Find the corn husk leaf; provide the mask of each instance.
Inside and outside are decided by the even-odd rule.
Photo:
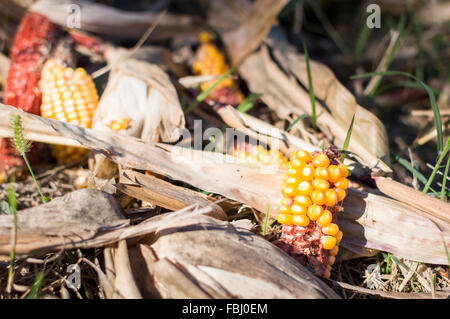
[[[76,27],[80,30],[94,32],[100,34],[118,37],[139,38],[158,17],[158,13],[148,12],[132,12],[116,9],[106,5],[85,1],[77,1],[75,8],[73,1],[65,0],[38,0],[30,8],[31,11],[37,12],[45,16],[54,23],[64,27],[68,27],[68,23],[74,24],[79,23]],[[170,37],[174,34],[181,36],[190,34],[195,35],[200,31],[200,25],[198,17],[194,17],[187,15],[170,13],[166,15],[152,34],[152,40],[159,40]]]
[[[181,132],[185,124],[184,115],[175,89],[166,73],[157,65],[127,57],[128,50],[109,50],[107,55],[108,61],[112,67],[107,86],[100,99],[98,107],[93,119],[93,129],[110,131],[112,122],[121,118],[129,118],[128,128],[119,131],[120,134],[139,137],[146,141],[156,141],[173,142],[179,139]]]
[[[158,284],[157,289],[164,298],[282,298],[339,298],[336,294],[325,284],[311,273],[265,239],[247,230],[223,221],[206,216],[200,216],[189,219],[175,220],[157,229],[151,245],[139,245],[137,248],[144,257],[150,274]],[[185,247],[196,247],[192,251]]]
[[[281,199],[280,189],[284,172],[248,165],[240,165],[231,156],[215,153],[198,151],[160,143],[148,144],[136,139],[115,134],[85,129],[66,123],[29,114],[11,107],[0,105],[0,110],[4,115],[0,120],[0,134],[11,133],[8,120],[12,114],[21,114],[25,132],[29,132],[33,124],[46,134],[60,135],[77,140],[80,144],[104,154],[116,163],[133,168],[151,171],[189,184],[205,191],[220,194],[231,199],[244,203],[264,213],[269,204],[271,217],[276,217]],[[445,249],[450,243],[449,224],[439,219],[431,220],[424,211],[398,201],[381,196],[357,191],[350,191],[344,203],[344,212],[340,217],[339,224],[344,233],[343,245],[358,254],[367,252],[366,248],[386,251],[403,258],[427,263],[446,264],[447,260]],[[33,137],[39,137],[38,133]]]

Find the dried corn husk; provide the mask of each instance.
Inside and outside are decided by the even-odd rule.
[[[147,62],[138,60],[127,56],[128,51],[123,49],[108,50],[107,58],[109,63],[112,67],[107,86],[101,98],[93,120],[93,128],[99,130],[111,130],[111,123],[125,117],[129,121],[127,127],[119,131],[120,134],[139,137],[146,141],[156,141],[173,142],[178,139],[185,124],[183,112],[175,89],[166,73],[158,66]]]
[[[0,105],[0,110],[4,116],[0,118],[0,135],[12,136],[8,121],[12,114],[21,114],[25,131],[25,137],[33,136],[38,141],[47,139],[51,136],[63,135],[67,138],[58,141],[70,141],[75,139],[81,144],[104,154],[114,161],[125,166],[150,171],[167,176],[175,180],[180,180],[206,191],[217,193],[265,212],[267,205],[270,205],[270,213],[274,218],[278,213],[278,209],[281,198],[280,190],[283,172],[279,171],[262,172],[259,167],[238,165],[231,156],[180,148],[160,143],[156,144],[148,144],[132,138],[106,132],[100,132],[89,129],[85,129],[65,123],[25,113],[11,107]],[[344,212],[341,216],[340,228],[344,231],[343,246],[356,251],[367,248],[387,251],[404,258],[428,263],[443,264],[448,263],[444,245],[450,246],[449,224],[439,219],[431,220],[424,211],[385,197],[352,190],[347,197],[344,204]]]

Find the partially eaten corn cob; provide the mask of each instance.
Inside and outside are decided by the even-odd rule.
[[[230,68],[227,63],[225,57],[211,41],[211,38],[208,33],[202,32],[199,37],[201,44],[196,54],[196,58],[192,66],[193,73],[200,75],[215,75],[219,76],[227,72]],[[244,99],[244,97],[234,81],[230,78],[226,78],[217,85],[212,91],[208,97],[213,100],[224,104],[239,105]],[[201,90],[205,91],[213,85],[218,80],[212,80],[201,83]]]
[[[54,119],[77,125],[86,128],[90,128],[92,124],[92,119],[98,104],[98,94],[92,79],[83,68],[74,69],[67,67],[57,59],[50,59],[45,64],[42,70],[41,79],[39,83],[42,93],[41,116]],[[54,146],[52,150],[53,156],[57,159],[58,163],[63,163],[72,162],[80,159],[86,155],[88,151],[84,149],[75,147]]]
[[[287,159],[279,151],[273,150],[269,150],[265,149],[262,145],[255,146],[250,144],[245,143],[240,147],[235,147],[232,152],[232,155],[237,158],[251,163],[258,163],[267,166],[273,167],[279,169],[285,169],[288,163]]]
[[[335,261],[339,249],[338,245],[342,238],[343,234],[336,223],[337,219],[337,213],[342,210],[341,203],[346,195],[348,170],[345,165],[340,162],[338,152],[331,148],[321,153],[317,152],[310,153],[302,150],[295,151],[291,156],[281,191],[283,196],[280,208],[280,213],[277,219],[283,226],[281,238],[281,247],[288,253],[317,274],[326,278],[330,277],[331,267]]]

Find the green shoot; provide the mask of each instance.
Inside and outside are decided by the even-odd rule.
[[[44,203],[48,202],[50,199],[44,196],[35,176],[30,164],[27,158],[26,154],[29,150],[30,146],[30,142],[25,139],[23,133],[22,123],[21,118],[19,114],[14,114],[12,117],[12,124],[14,135],[13,140],[13,144],[16,150],[23,158],[28,168],[36,186],[43,202]]]
[[[413,174],[417,179],[419,181],[425,185],[427,182],[427,180],[425,176],[421,173],[406,160],[396,155],[394,156],[395,160]],[[432,192],[436,192],[435,190],[430,187],[430,189]]]
[[[288,128],[286,130],[287,132],[291,132],[290,131],[299,121],[303,119],[308,115],[304,114],[301,114],[303,115],[298,116],[296,120],[290,124]]]
[[[38,295],[44,276],[44,272],[42,271],[40,271],[37,275],[34,282],[30,292],[27,296],[27,299],[35,299],[39,296]]]
[[[410,78],[416,81],[420,84],[423,89],[425,89],[429,97],[430,102],[434,115],[435,126],[437,131],[437,135],[438,153],[440,154],[443,149],[442,120],[439,109],[437,105],[435,96],[432,89],[427,85],[414,76],[410,74],[405,72],[395,71],[386,71],[384,72],[374,72],[357,75],[350,77],[352,79],[365,78],[380,75],[396,75],[405,76]]]
[[[197,96],[195,100],[192,102],[190,104],[185,111],[185,114],[187,114],[196,108],[199,103],[200,103],[207,98],[209,94],[213,91],[213,89],[229,76],[234,71],[235,67],[232,67],[215,81],[209,88]]]
[[[8,197],[9,210],[12,215],[13,219],[13,226],[12,245],[11,243],[12,248],[10,252],[10,263],[8,271],[7,291],[11,291],[13,283],[14,277],[15,252],[17,236],[17,206],[16,191],[15,187],[12,186],[7,189]],[[13,174],[11,177],[11,182],[14,183],[15,181],[15,177]]]
[[[314,89],[313,85],[311,72],[310,68],[310,64],[309,55],[305,43],[303,43],[304,52],[306,63],[308,79],[309,91],[310,98],[312,110],[311,121],[314,128],[315,129],[317,129],[316,122],[316,111],[315,98]]]
[[[356,48],[355,46],[354,55],[357,57],[361,56],[362,53],[365,47],[366,47],[367,41],[371,33],[372,29],[368,27],[366,22],[364,18],[363,20],[362,27],[357,39]]]
[[[448,174],[450,166],[450,156],[448,156],[448,157],[445,169],[443,176],[443,180],[442,184],[441,193],[440,199],[443,201],[445,200],[445,196],[446,184]]]
[[[254,105],[254,102],[262,96],[262,94],[260,94],[250,93],[245,100],[241,102],[239,106],[238,105],[237,110],[243,113],[245,113],[252,109]]]
[[[440,155],[429,178],[423,190],[424,193],[427,193],[429,188],[430,188],[431,184],[432,183],[439,168],[441,163],[449,151],[450,149],[450,136],[447,140],[447,142],[444,149]]]
[[[387,70],[395,57],[396,54],[400,46],[404,31],[405,23],[405,17],[401,16],[397,29],[397,31],[399,35],[396,40],[391,50],[388,55],[383,67],[386,71]],[[374,84],[371,89],[368,95],[368,96],[373,97],[375,94],[380,82],[381,82],[382,78],[382,76],[380,76]]]
[[[267,204],[266,209],[266,214],[264,223],[263,232],[263,236],[266,236],[267,231],[267,227],[268,223],[269,213],[270,206],[271,205]]]
[[[344,162],[349,144],[352,133],[354,123],[355,115],[355,113],[352,117],[352,119],[348,130],[346,136],[342,150],[341,161],[342,162]]]

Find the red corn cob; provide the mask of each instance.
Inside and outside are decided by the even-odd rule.
[[[10,56],[11,62],[4,99],[4,103],[21,109],[27,112],[39,115],[40,111],[41,95],[39,88],[39,83],[42,65],[52,49],[52,45],[57,39],[59,35],[59,27],[52,23],[45,17],[37,13],[26,13],[19,26],[13,42]],[[13,148],[7,140],[4,139],[0,141],[0,175],[4,175],[5,172],[11,168],[24,166],[21,157],[17,156]],[[31,162],[35,161],[37,156],[37,146],[34,145],[28,157]]]

